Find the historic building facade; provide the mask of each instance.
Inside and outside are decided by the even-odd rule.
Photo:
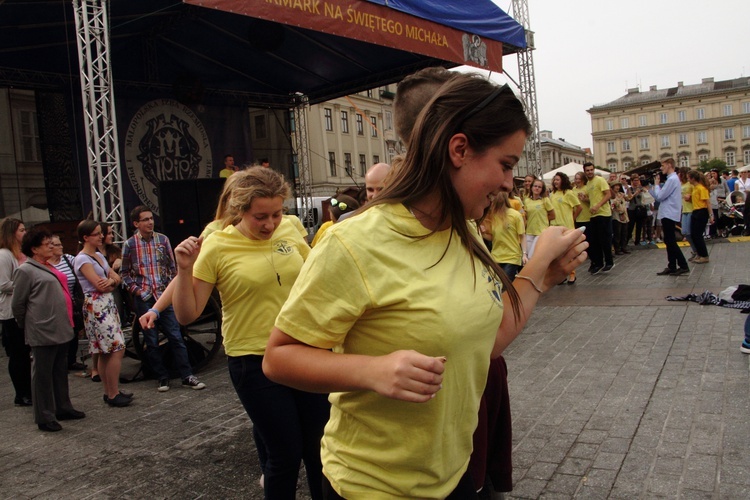
[[[572,162],[582,164],[587,161],[592,161],[592,156],[590,150],[581,148],[566,141],[562,138],[554,139],[552,131],[547,130],[542,130],[539,135],[540,141],[542,172],[543,174]]]
[[[629,89],[626,95],[608,103],[594,106],[588,111],[591,116],[595,163],[614,171],[625,171],[640,165],[672,157],[682,166],[697,167],[701,161],[717,158],[725,161],[730,169],[750,165],[750,78],[744,77],[732,80],[716,81],[712,78],[704,78],[700,84],[685,85],[680,81],[676,87],[661,90],[652,85],[647,92],[636,88]]]

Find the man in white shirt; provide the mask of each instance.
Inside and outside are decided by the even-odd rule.
[[[662,224],[664,242],[667,248],[668,266],[656,275],[680,275],[689,273],[687,261],[676,242],[676,224],[681,221],[682,207],[681,185],[675,169],[674,159],[668,158],[661,163],[661,172],[668,177],[663,187],[657,184],[653,189],[649,191],[656,201],[660,202],[659,211],[659,218]]]

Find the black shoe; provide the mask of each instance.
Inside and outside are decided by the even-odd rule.
[[[663,271],[655,273],[658,275],[670,275],[675,274],[676,271],[669,268],[665,268]]]
[[[675,275],[678,275],[689,274],[690,272],[689,268],[680,268],[678,269],[671,274]]]
[[[615,267],[615,265],[613,262],[612,264],[608,264],[604,266],[601,270],[602,273],[606,273],[610,271],[611,269]]]
[[[119,393],[121,395],[129,399],[133,399],[134,395],[134,393],[131,393],[120,390]]]
[[[629,254],[632,253],[628,250],[624,248],[620,251],[624,254]]]
[[[105,401],[108,404],[113,407],[124,407],[129,405],[133,401],[118,393],[114,398],[106,398]]]
[[[33,405],[32,400],[30,397],[22,396],[24,397],[16,397],[13,403],[17,406],[31,406]]]
[[[71,371],[84,370],[86,369],[86,365],[82,363],[78,362],[74,362],[76,363],[73,363],[68,366],[68,370]]]
[[[592,267],[589,272],[593,275],[595,275],[602,271],[603,267],[597,266],[593,267]]]
[[[99,374],[92,376],[90,380],[93,382],[101,382],[101,378]]]
[[[62,426],[56,421],[51,421],[53,422],[43,423],[39,423],[38,426],[39,430],[41,430],[47,432],[55,432],[60,431],[62,430]]]
[[[82,419],[86,416],[84,412],[73,409],[67,412],[63,413],[56,414],[56,418],[61,421],[68,420],[73,420]]]

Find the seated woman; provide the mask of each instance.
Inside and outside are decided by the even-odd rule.
[[[33,228],[23,236],[22,250],[29,259],[17,269],[12,304],[13,314],[20,327],[24,330],[27,343],[31,348],[33,359],[31,372],[32,378],[32,398],[35,422],[40,430],[48,432],[60,431],[62,427],[58,421],[85,418],[85,413],[75,409],[70,401],[67,370],[68,362],[68,345],[74,334],[73,327],[72,300],[68,291],[67,277],[48,263],[53,254],[52,235],[47,229]]]

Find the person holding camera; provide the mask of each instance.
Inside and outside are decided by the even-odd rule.
[[[675,230],[676,224],[681,221],[682,211],[682,200],[680,179],[675,171],[675,162],[671,157],[661,162],[661,171],[667,178],[663,186],[656,184],[649,192],[660,204],[659,215],[662,225],[664,242],[667,248],[668,266],[656,275],[681,275],[690,273],[687,261],[677,243]]]

